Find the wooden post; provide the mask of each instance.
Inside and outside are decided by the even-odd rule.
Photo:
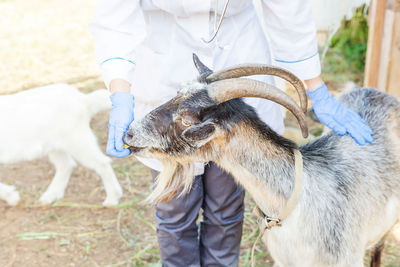
[[[386,0],[371,0],[369,15],[369,30],[367,51],[366,60],[365,72],[364,87],[377,87],[378,83],[378,75],[379,63],[382,40],[384,19],[385,15],[385,10]]]
[[[387,73],[386,84],[387,88],[387,92],[397,97],[400,97],[400,0],[397,0],[392,10],[394,14],[393,17],[393,24],[391,36],[391,48],[389,52],[389,61],[387,65],[388,70]]]
[[[400,97],[400,0],[372,0],[370,16],[370,24],[367,53],[367,58],[365,72],[364,86],[369,87],[374,87],[398,97]],[[382,13],[382,4],[385,7]]]

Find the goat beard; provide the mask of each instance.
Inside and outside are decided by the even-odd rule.
[[[178,197],[178,198],[187,193],[191,190],[193,182],[195,175],[195,166],[193,162],[179,162],[170,158],[161,160],[163,166],[162,170],[155,180],[154,188],[150,195],[146,198],[145,202],[155,203],[166,202],[174,197]]]

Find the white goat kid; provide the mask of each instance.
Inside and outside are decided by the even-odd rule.
[[[98,145],[97,140],[90,127],[90,121],[93,115],[101,111],[110,109],[109,93],[105,90],[98,90],[89,94],[80,93],[76,88],[66,84],[55,84],[23,91],[12,95],[0,95],[0,124],[2,128],[0,135],[0,163],[7,164],[36,159],[47,155],[55,168],[55,175],[51,183],[39,201],[43,203],[51,203],[62,198],[72,172],[77,162],[85,167],[93,170],[101,177],[107,196],[102,205],[108,206],[117,205],[122,194],[122,190],[110,164],[111,160],[103,154]],[[0,199],[6,200],[9,205],[15,205],[19,200],[19,194],[14,187],[0,183]]]

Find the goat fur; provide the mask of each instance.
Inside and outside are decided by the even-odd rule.
[[[267,245],[276,266],[289,266],[310,267],[321,266],[332,267],[363,266],[363,259],[366,249],[374,247],[397,221],[400,215],[400,123],[400,103],[393,97],[373,89],[356,89],[340,97],[342,103],[359,114],[373,130],[373,143],[360,147],[349,135],[339,136],[332,131],[312,142],[299,148],[303,156],[304,166],[303,185],[299,202],[289,217],[282,222],[282,226],[273,228],[264,235],[263,240]],[[141,156],[174,159],[181,164],[197,161],[213,161],[233,175],[236,181],[245,188],[265,214],[277,216],[291,194],[294,186],[294,166],[293,149],[297,147],[294,143],[278,135],[260,120],[254,110],[239,98],[222,103],[215,103],[208,95],[205,89],[186,90],[139,121],[132,123],[129,131],[131,139],[125,138],[126,143],[132,146],[132,151]],[[203,140],[186,139],[185,133],[194,127],[198,128],[205,124],[213,126],[217,129]],[[199,121],[186,129],[182,129],[181,119],[189,113]],[[177,192],[177,182],[163,181],[164,188],[158,188],[158,192]],[[164,179],[175,179],[173,175],[165,175]]]
[[[107,196],[102,205],[116,205],[122,195],[122,190],[110,164],[111,160],[103,154],[90,127],[90,120],[97,113],[104,110],[109,110],[111,106],[107,90],[98,90],[88,94],[80,93],[76,87],[65,84],[54,84],[24,91],[16,94],[0,96],[0,124],[2,128],[0,135],[0,163],[6,164],[32,160],[46,155],[55,168],[55,176],[47,189],[39,199],[40,203],[51,203],[62,198],[71,174],[78,163],[85,167],[93,170],[101,177]],[[13,186],[0,183],[0,199],[4,200],[11,205],[15,205],[20,199],[19,194]]]

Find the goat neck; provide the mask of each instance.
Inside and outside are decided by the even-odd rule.
[[[232,174],[235,178],[252,196],[257,204],[263,212],[272,216],[277,215],[285,204],[290,196],[294,186],[294,156],[292,150],[297,146],[288,140],[276,134],[261,122],[242,122],[236,125],[232,130],[232,134],[227,144],[223,144],[218,149],[223,152],[217,157],[216,161],[220,166]],[[242,141],[247,139],[247,143]]]

